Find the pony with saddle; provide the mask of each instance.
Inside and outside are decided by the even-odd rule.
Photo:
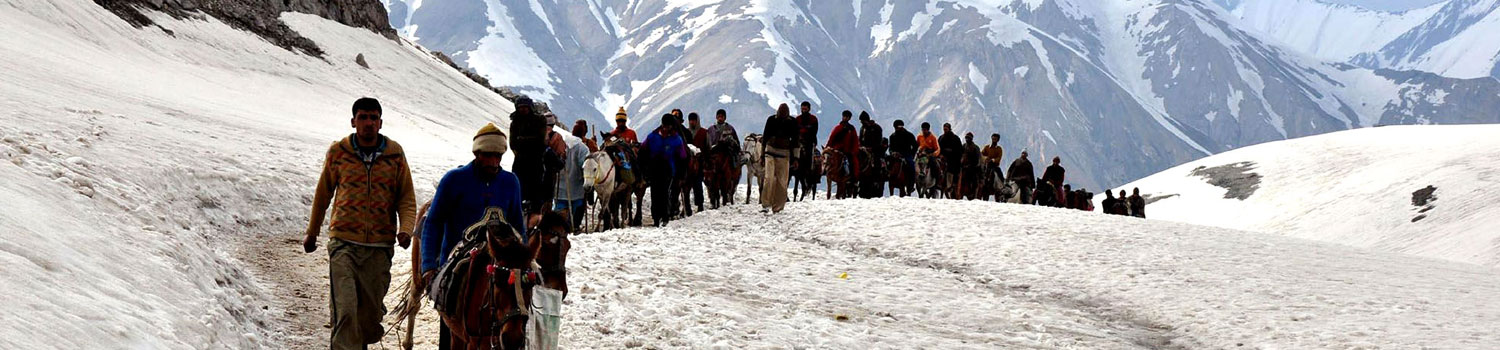
[[[823,151],[823,164],[824,170],[827,180],[827,193],[824,199],[834,198],[843,199],[853,197],[855,190],[853,187],[854,181],[852,174],[851,164],[846,153],[833,148],[824,146]],[[837,190],[835,193],[835,185],[837,185]]]
[[[642,209],[646,191],[649,187],[646,176],[648,173],[645,168],[647,162],[637,161],[640,145],[623,141],[607,133],[600,133],[605,141],[600,151],[608,157],[610,168],[599,167],[604,162],[595,160],[596,179],[613,176],[614,180],[612,190],[608,192],[597,192],[600,205],[600,218],[606,229],[620,228],[627,223],[633,226],[641,226],[643,219]],[[634,199],[634,207],[631,206],[632,195]],[[602,174],[609,171],[613,174]],[[588,176],[587,169],[584,174]]]
[[[464,230],[462,241],[448,255],[449,259],[439,270],[431,285],[420,285],[421,272],[416,262],[408,284],[409,297],[395,308],[399,319],[407,319],[407,331],[401,345],[407,349],[412,347],[412,329],[424,293],[431,297],[443,323],[450,329],[455,348],[472,350],[485,349],[524,349],[529,341],[536,348],[554,348],[560,323],[560,305],[568,289],[566,283],[566,256],[571,247],[568,237],[571,224],[565,215],[549,211],[543,213],[533,235],[524,241],[518,231],[506,221],[500,207],[486,208],[483,218]],[[412,248],[414,261],[420,261],[420,231]],[[418,219],[420,228],[429,202]]]
[[[886,172],[888,181],[889,191],[892,196],[898,195],[904,197],[911,195],[915,188],[915,176],[909,169],[912,165],[907,162],[903,155],[897,152],[893,152],[887,156],[886,167]]]
[[[791,200],[800,201],[809,198],[816,199],[816,185],[820,184],[824,168],[821,163],[822,153],[817,147],[800,147],[798,156],[793,158],[790,165],[790,172],[793,183]]]
[[[733,203],[734,194],[737,190],[741,174],[741,151],[736,144],[729,142],[720,142],[712,147],[703,154],[702,166],[703,176],[709,199],[710,208],[716,209],[723,205],[728,205]]]
[[[915,167],[917,172],[916,176],[915,187],[919,198],[939,198],[944,194],[943,187],[944,177],[942,173],[943,165],[943,160],[939,157],[924,153],[919,155],[915,159],[916,163]]]

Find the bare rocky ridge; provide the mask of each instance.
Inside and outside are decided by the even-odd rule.
[[[323,51],[313,42],[287,27],[280,19],[280,13],[289,11],[313,14],[355,27],[364,28],[394,39],[397,33],[390,26],[384,5],[376,0],[95,0],[95,3],[110,10],[128,22],[138,27],[157,26],[149,18],[141,13],[142,9],[158,11],[180,19],[206,15],[211,16],[234,27],[252,32],[281,47],[319,57],[323,57]],[[170,28],[160,28],[170,33]]]
[[[1193,170],[1191,175],[1202,177],[1210,184],[1227,189],[1224,198],[1244,200],[1249,198],[1260,186],[1260,175],[1251,171],[1257,166],[1254,162],[1241,162],[1214,167],[1200,167]]]

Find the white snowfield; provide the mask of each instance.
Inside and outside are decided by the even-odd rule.
[[[502,122],[512,106],[410,45],[307,15],[283,15],[289,26],[327,50],[326,60],[295,54],[211,19],[181,21],[154,14],[162,28],[135,29],[87,0],[0,0],[0,93],[0,301],[0,349],[284,349],[325,342],[327,329],[289,333],[296,318],[277,302],[310,294],[250,266],[298,246],[317,173],[329,142],[349,134],[349,105],[360,96],[378,97],[385,106],[385,132],[406,147],[421,198],[443,171],[467,161],[473,132],[486,121]],[[1494,326],[1500,318],[1500,277],[1494,269],[1240,231],[1013,205],[908,199],[795,202],[779,215],[763,217],[752,204],[711,211],[660,229],[628,229],[575,237],[563,339],[568,348],[789,348],[824,349],[998,348],[1153,349],[1490,349],[1500,342]],[[1462,208],[1439,182],[1434,220]],[[435,322],[429,310],[417,331],[422,349],[435,348]],[[285,263],[283,270],[327,271],[326,264]],[[410,268],[406,250],[397,250],[394,271],[399,276]],[[363,53],[371,68],[353,63]]]
[[[327,51],[326,61],[291,52],[212,19],[179,21],[159,14],[151,16],[172,34],[153,27],[135,29],[89,0],[0,0],[0,63],[0,222],[0,298],[8,305],[0,313],[0,349],[283,349],[287,338],[326,339],[327,334],[285,334],[286,318],[273,299],[292,297],[293,291],[252,271],[243,259],[263,259],[267,251],[246,255],[248,243],[269,241],[297,252],[315,181],[329,143],[350,134],[350,105],[363,95],[382,99],[386,134],[402,143],[414,165],[420,195],[431,195],[431,184],[443,171],[470,159],[468,141],[485,121],[502,121],[512,106],[415,47],[309,15],[287,14],[283,20]],[[371,68],[356,66],[355,55],[363,54]],[[324,274],[327,264],[299,267]]]
[[[1500,341],[1494,325],[1500,314],[1500,274],[1489,268],[1358,249],[1299,239],[1168,222],[1028,206],[961,201],[887,198],[793,203],[781,214],[764,217],[755,205],[741,205],[701,214],[660,229],[626,229],[574,237],[569,279],[572,289],[564,309],[563,345],[568,348],[1019,349],[1493,349]]]
[[[1454,126],[1392,126],[1352,130],[1252,146],[1190,162],[1120,187],[1124,189],[1140,188],[1143,195],[1166,198],[1147,206],[1148,218],[1263,232],[1495,267],[1500,263],[1500,171],[1500,125],[1458,125]],[[1259,186],[1245,200],[1224,198],[1228,189],[1210,184],[1206,178],[1192,174],[1199,166],[1208,168],[1252,162],[1249,172],[1259,175]],[[1432,202],[1415,206],[1412,194],[1431,185],[1434,189]]]

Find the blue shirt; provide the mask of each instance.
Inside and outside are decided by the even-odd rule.
[[[486,207],[500,207],[506,219],[522,236],[523,240],[527,237],[521,203],[521,193],[518,178],[512,173],[502,169],[494,178],[484,181],[472,163],[447,172],[440,181],[422,227],[421,267],[424,272],[437,269],[445,262],[450,252],[463,238],[463,231],[483,218]]]
[[[680,136],[665,137],[659,130],[650,134],[642,145],[647,151],[650,158],[658,164],[665,164],[671,175],[678,174],[677,165],[680,160],[685,160],[687,156],[684,140]]]

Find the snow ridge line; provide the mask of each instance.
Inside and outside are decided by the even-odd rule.
[[[1140,346],[1153,349],[1188,350],[1185,345],[1172,342],[1184,335],[1176,334],[1174,327],[1149,320],[1128,310],[1110,308],[1098,300],[1085,300],[1069,297],[1061,293],[1037,291],[1033,292],[1029,284],[1012,285],[992,278],[993,274],[988,272],[981,273],[964,264],[903,255],[899,252],[883,251],[874,246],[861,246],[851,242],[836,242],[822,239],[810,228],[823,227],[817,223],[793,219],[789,220],[768,220],[768,232],[786,232],[785,239],[820,246],[830,250],[841,251],[872,258],[891,261],[903,265],[950,274],[960,281],[976,283],[994,294],[1022,300],[1029,300],[1045,306],[1080,311],[1085,317],[1111,326],[1127,339]],[[1078,334],[1084,336],[1098,336],[1093,334]]]

